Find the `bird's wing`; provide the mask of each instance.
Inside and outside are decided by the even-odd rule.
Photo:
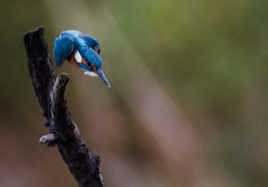
[[[56,60],[56,64],[57,66],[61,65],[64,61],[65,60],[70,56],[74,48],[74,41],[71,36],[61,35],[55,39],[54,44],[54,55]]]

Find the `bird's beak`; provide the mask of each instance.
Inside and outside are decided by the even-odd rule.
[[[103,80],[106,85],[110,88],[111,86],[109,82],[101,68],[97,69],[99,70],[96,70],[97,75]]]

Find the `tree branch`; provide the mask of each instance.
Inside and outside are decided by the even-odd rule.
[[[94,155],[87,147],[82,140],[78,129],[75,123],[71,120],[71,116],[64,97],[64,92],[69,79],[67,74],[60,74],[55,81],[55,74],[52,68],[52,63],[48,52],[48,48],[44,38],[44,31],[43,27],[39,27],[31,31],[27,32],[24,36],[24,43],[26,50],[30,75],[36,96],[42,109],[43,115],[46,119],[46,126],[50,128],[50,133],[41,137],[40,140],[41,143],[48,143],[49,146],[57,145],[59,151],[64,161],[67,165],[70,171],[77,181],[80,187],[103,187],[103,183],[100,168],[100,161],[99,156]]]

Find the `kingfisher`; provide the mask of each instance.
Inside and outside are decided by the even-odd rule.
[[[66,60],[70,63],[77,67],[81,68],[85,71],[84,74],[90,76],[99,76],[109,88],[111,86],[102,69],[102,65],[103,61],[100,55],[101,49],[98,41],[93,37],[89,35],[84,34],[77,30],[68,30],[60,33],[59,37],[56,38],[54,42],[54,53],[56,64],[58,67]]]

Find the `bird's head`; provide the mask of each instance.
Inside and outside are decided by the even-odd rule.
[[[99,42],[93,37],[89,35],[80,35],[79,37],[85,42],[87,46],[95,50],[97,54],[101,55],[100,54],[101,50],[100,47]]]
[[[79,64],[82,68],[88,71],[87,75],[94,75],[94,74],[100,77],[108,87],[112,87],[111,86],[102,69],[103,60],[102,59],[100,55],[100,48],[98,43],[97,43],[91,47],[87,46],[80,45],[78,49],[79,53],[81,54],[82,58],[81,58],[83,63]],[[84,63],[83,61],[84,59]]]

